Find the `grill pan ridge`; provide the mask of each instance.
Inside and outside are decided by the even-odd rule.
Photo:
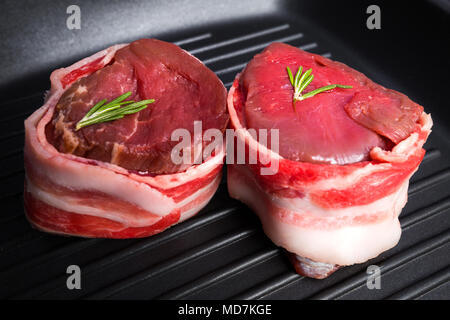
[[[0,298],[15,299],[236,299],[450,299],[450,140],[448,136],[450,124],[445,117],[436,117],[434,130],[425,146],[427,153],[417,173],[413,176],[408,193],[409,199],[400,216],[402,236],[398,245],[366,263],[343,268],[328,278],[320,281],[299,276],[294,271],[281,248],[277,248],[264,234],[256,216],[248,207],[228,197],[225,178],[212,200],[200,213],[188,220],[150,238],[118,240],[70,238],[46,234],[32,229],[25,218],[23,210],[23,120],[42,104],[44,92],[37,78],[47,78],[49,69],[23,87],[31,89],[11,99],[3,99],[0,106],[4,112],[0,120],[0,169],[2,212],[0,220]],[[273,41],[285,42],[311,52],[342,61],[366,74],[374,80],[397,89],[407,87],[406,82],[396,82],[378,66],[380,62],[365,58],[336,40],[331,33],[312,24],[298,12],[287,12],[284,1],[279,1],[261,18],[251,17],[230,22],[206,24],[198,27],[166,34],[147,35],[176,43],[200,59],[218,75],[228,89],[236,75],[256,53]],[[66,268],[70,265],[79,265],[82,271],[82,290],[68,290],[66,286]],[[367,275],[366,270],[369,265],[380,266],[382,290],[369,290],[366,285]],[[434,109],[424,101],[425,110],[433,114]],[[86,48],[86,56],[91,52]]]

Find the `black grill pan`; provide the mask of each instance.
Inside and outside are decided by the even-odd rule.
[[[382,15],[382,30],[368,30],[365,23],[368,16],[366,9],[370,2],[306,1],[192,1],[78,1],[81,12],[81,30],[68,30],[66,9],[73,1],[2,1],[1,10],[5,13],[0,22],[2,72],[0,76],[1,107],[0,126],[0,195],[1,201],[0,230],[0,298],[69,299],[309,299],[450,299],[450,119],[447,112],[448,72],[449,68],[448,55],[449,14],[444,3],[439,1],[417,3],[378,1]],[[296,275],[283,253],[266,238],[255,215],[242,204],[229,198],[224,180],[210,203],[195,217],[151,238],[122,240],[88,239],[55,236],[33,230],[24,218],[22,193],[24,176],[23,161],[24,119],[42,104],[50,72],[55,68],[68,65],[111,44],[131,41],[143,37],[155,37],[177,43],[206,63],[228,87],[236,75],[253,56],[272,41],[281,41],[346,63],[384,85],[404,92],[432,113],[435,124],[426,148],[427,154],[417,173],[412,177],[408,203],[400,217],[403,233],[398,246],[363,264],[344,268],[324,280],[313,280]],[[66,268],[74,263],[82,269],[82,290],[68,290]],[[381,290],[367,289],[367,266],[376,264],[381,268]]]

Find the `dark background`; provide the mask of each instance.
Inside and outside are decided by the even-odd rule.
[[[421,1],[331,1],[327,0],[305,1],[248,0],[244,1],[220,0],[138,1],[101,0],[93,1],[54,0],[26,1],[6,0],[1,3],[2,17],[0,24],[2,71],[0,75],[0,92],[4,100],[23,96],[24,92],[39,92],[49,87],[48,76],[55,68],[66,66],[86,56],[113,44],[127,42],[144,37],[159,37],[168,40],[175,37],[181,31],[194,34],[196,30],[203,31],[218,25],[223,34],[236,23],[251,19],[258,21],[275,15],[312,24],[322,35],[360,58],[362,64],[373,64],[380,74],[394,75],[396,88],[406,93],[420,103],[426,102],[449,120],[447,109],[443,95],[450,84],[447,74],[449,69],[450,0]],[[379,4],[382,14],[382,30],[369,30],[364,26],[368,16],[365,12],[369,4]],[[66,8],[73,3],[81,7],[82,30],[67,30],[66,25]],[[343,57],[344,62],[354,66],[353,56]]]

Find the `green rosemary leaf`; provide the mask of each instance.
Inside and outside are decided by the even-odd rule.
[[[110,116],[104,119],[103,120],[102,122],[112,121],[115,120],[120,119],[124,117],[124,114],[119,114],[111,116]]]
[[[294,96],[293,100],[294,104],[294,112],[295,110],[295,102],[300,101],[313,96],[319,93],[337,88],[349,89],[353,87],[349,85],[333,84],[329,85],[319,88],[307,93],[302,95],[303,90],[313,81],[314,77],[312,73],[312,68],[309,69],[302,74],[303,67],[301,65],[298,69],[294,79],[291,71],[289,67],[286,67],[290,82],[294,88]]]
[[[86,126],[94,124],[99,123],[110,121],[123,117],[123,114],[117,114],[113,115],[109,114],[104,114],[104,115],[96,117],[97,118],[89,119],[87,120],[79,123],[79,126],[77,123],[77,127],[81,128]]]
[[[99,102],[91,109],[90,110],[86,115],[86,117],[88,117],[93,113],[99,109],[102,105],[108,101],[105,99],[104,99]]]
[[[295,77],[295,82],[294,86],[297,87],[298,87],[300,83],[299,82],[300,78],[302,74],[302,69],[303,69],[301,65],[298,69],[298,70]]]
[[[101,115],[106,113],[110,113],[115,110],[120,108],[122,106],[118,104],[110,106],[107,108],[101,108],[96,112],[92,115]]]
[[[154,102],[154,99],[150,99],[146,100],[143,100],[138,102],[134,102],[134,103],[127,106],[122,109],[130,109],[137,108],[144,105],[149,104]]]
[[[148,105],[144,105],[144,106],[139,107],[132,110],[127,110],[123,112],[124,115],[136,113],[148,107],[146,106]]]
[[[311,74],[312,70],[313,69],[308,69],[301,77],[299,81],[299,86],[303,86],[302,85],[306,79]]]
[[[294,80],[293,75],[289,67],[287,67],[287,69],[288,75],[292,86],[293,85],[294,87]]]
[[[115,104],[121,102],[127,98],[133,93],[131,92],[127,92],[123,94],[117,98],[108,103],[109,104]]]
[[[314,77],[315,76],[311,74],[306,80],[304,80],[299,89],[300,94],[302,91],[303,93],[303,91],[312,81]]]
[[[104,99],[99,102],[92,108],[86,114],[76,125],[76,131],[86,126],[98,123],[106,122],[115,120],[123,118],[126,115],[136,113],[148,107],[148,104],[152,103],[156,100],[153,99],[143,100],[137,102],[132,100],[128,101],[123,101],[127,98],[133,93],[128,92],[105,104],[108,100]]]

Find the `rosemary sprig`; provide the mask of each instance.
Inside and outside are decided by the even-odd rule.
[[[148,104],[152,103],[156,100],[152,99],[144,100],[136,102],[132,100],[124,101],[126,99],[131,95],[131,91],[123,94],[115,99],[107,103],[106,99],[101,100],[89,110],[86,114],[76,125],[76,131],[82,128],[93,124],[116,120],[122,118],[126,115],[136,113],[146,108],[147,108]]]
[[[333,84],[322,87],[302,95],[303,90],[311,83],[315,76],[312,73],[312,69],[309,69],[302,74],[303,68],[304,67],[300,66],[297,71],[295,78],[292,72],[289,67],[286,68],[291,83],[294,88],[294,102],[303,100],[311,97],[319,93],[330,90],[336,88],[342,88],[346,89],[353,87],[348,85]]]

